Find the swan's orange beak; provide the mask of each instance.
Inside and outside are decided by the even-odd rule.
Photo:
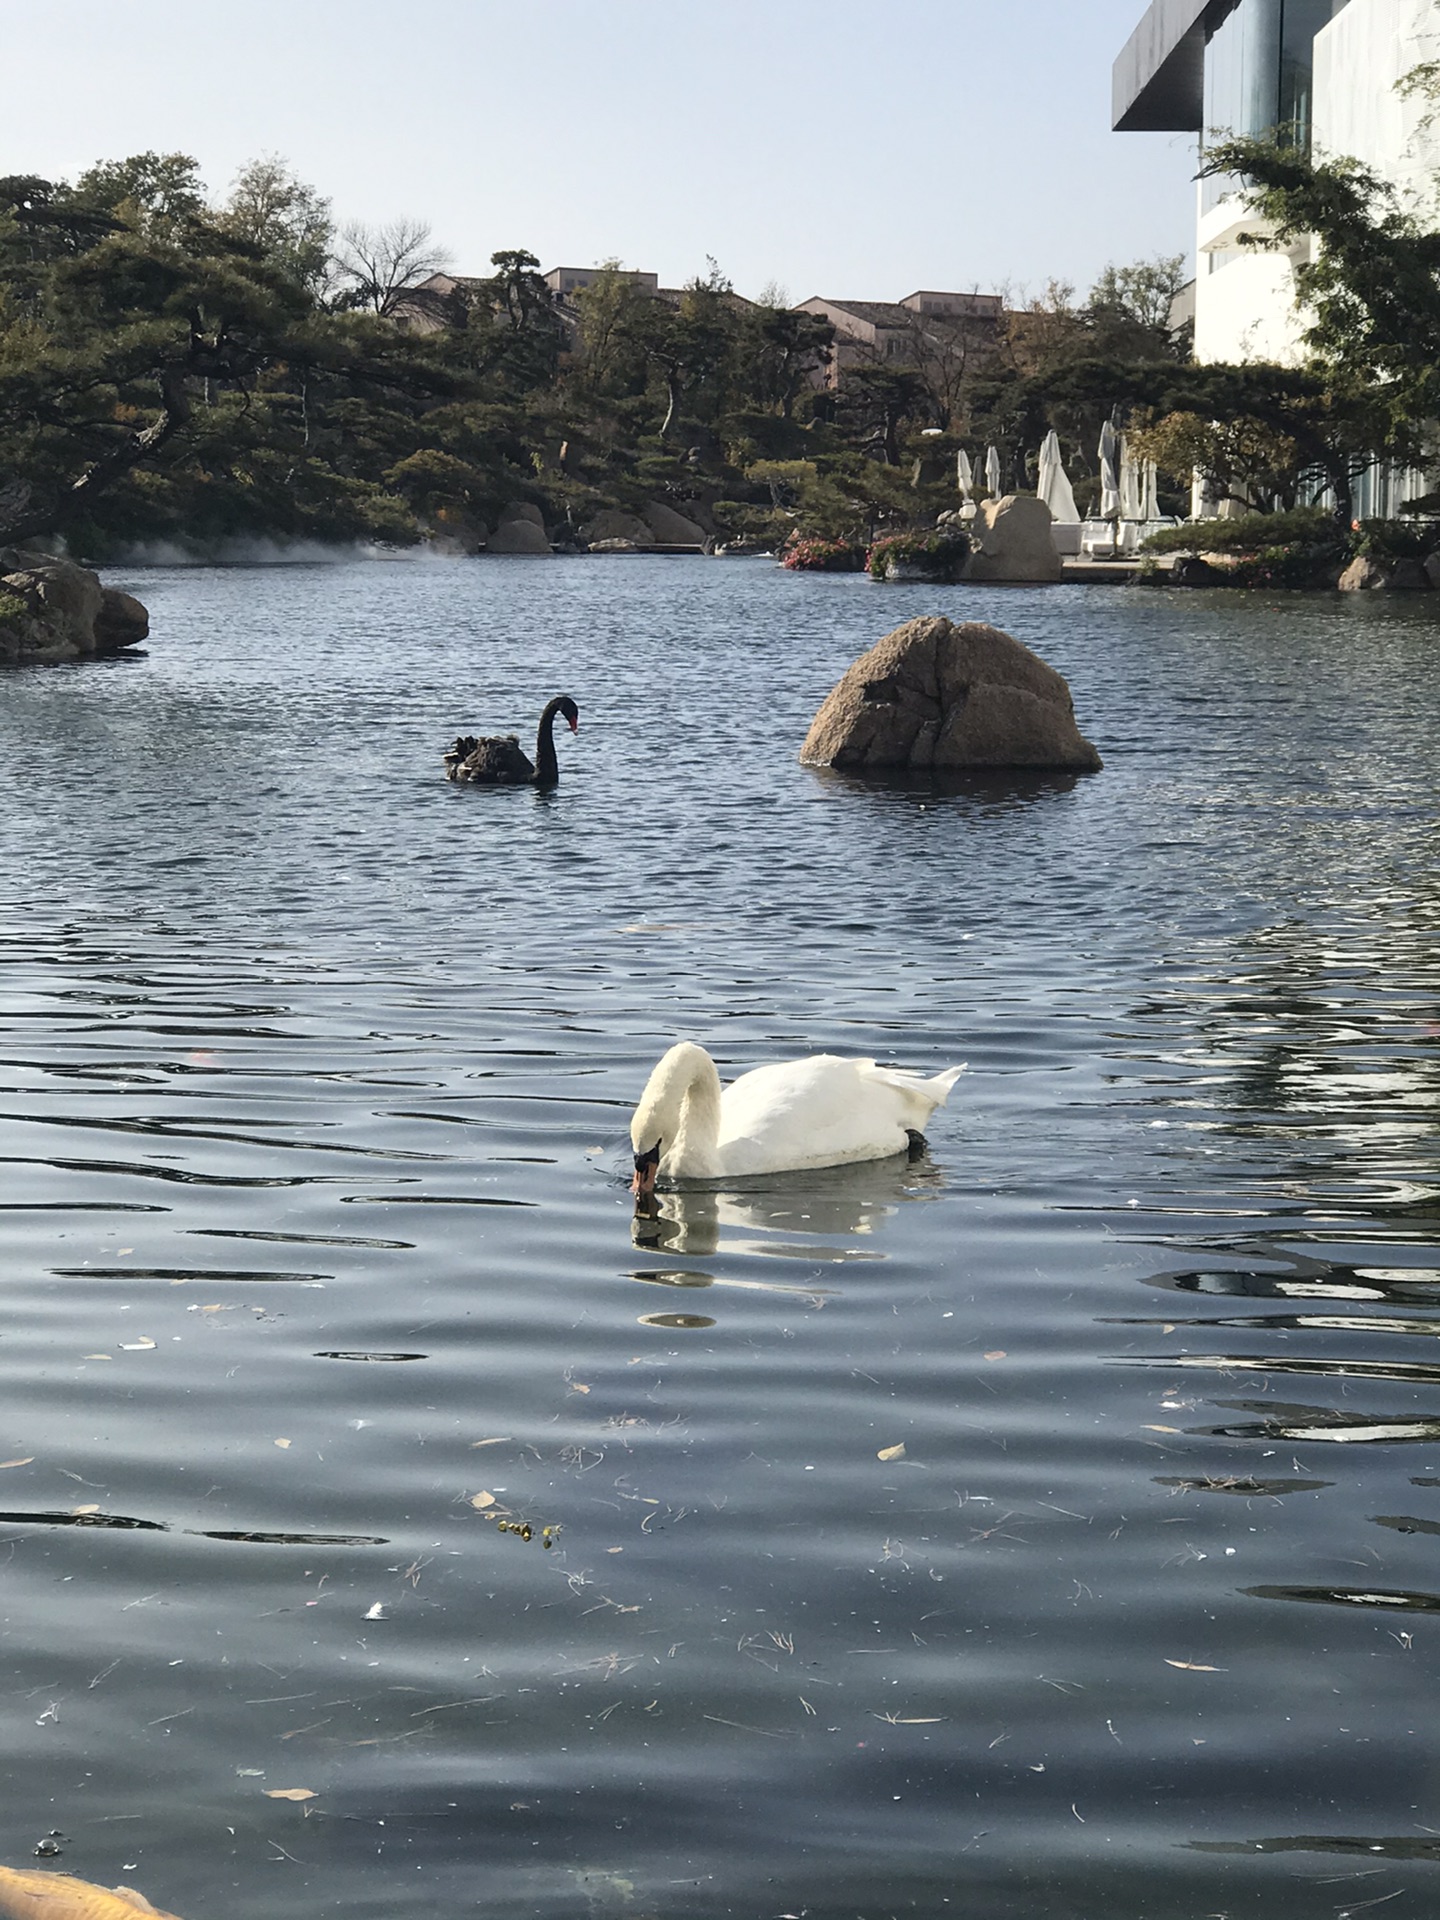
[[[578,734],[578,716],[567,720],[571,731]]]
[[[660,1145],[658,1141],[655,1146],[634,1156],[634,1171],[630,1190],[638,1201],[648,1199],[654,1192],[660,1156]]]

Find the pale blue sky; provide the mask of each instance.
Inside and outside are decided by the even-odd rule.
[[[460,272],[483,272],[496,248],[528,246],[547,268],[615,257],[679,284],[714,258],[743,293],[777,282],[790,296],[898,298],[919,287],[1039,289],[1053,276],[1087,288],[1102,266],[1187,249],[1193,232],[1193,140],[1183,136],[1109,132],[1110,65],[1143,11],[1143,0],[649,0],[251,0],[0,0],[4,79],[0,172],[72,177],[93,161],[150,149],[193,153],[217,198],[249,157],[277,152],[332,201],[337,219],[427,219]]]

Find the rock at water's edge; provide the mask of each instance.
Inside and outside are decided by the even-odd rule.
[[[527,517],[523,518],[503,519],[489,539],[486,550],[492,554],[525,555],[543,556],[552,554],[551,544],[547,538],[543,527]]]
[[[528,522],[543,531],[545,523],[543,514],[538,506],[531,502],[519,501],[509,503],[500,514],[500,525],[515,522]]]
[[[137,598],[118,589],[103,588],[101,606],[94,623],[97,651],[107,654],[137,644],[147,638],[149,631],[148,610]]]
[[[858,771],[1024,768],[1085,772],[1101,769],[1101,756],[1076,728],[1070,691],[1063,676],[1002,630],[975,622],[956,626],[942,616],[912,619],[887,635],[852,665],[818,710],[800,753],[802,762]]]
[[[664,502],[654,500],[644,510],[644,518],[656,541],[663,545],[676,546],[703,546],[707,536],[704,528]]]
[[[1053,517],[1047,504],[1031,495],[1011,495],[983,502],[969,529],[975,548],[965,569],[966,580],[996,582],[1056,582],[1063,578],[1063,568],[1051,534]]]
[[[616,550],[611,543],[621,541],[627,543],[627,550],[656,545],[656,536],[646,521],[635,515],[616,509],[603,509],[580,527],[580,537],[591,549]]]
[[[1375,560],[1367,556],[1361,556],[1352,560],[1341,575],[1338,584],[1339,591],[1383,590],[1389,581],[1386,569]]]
[[[93,571],[45,552],[11,548],[0,552],[0,664],[54,662],[112,655],[145,640],[149,630],[147,609],[131,595],[103,587]]]

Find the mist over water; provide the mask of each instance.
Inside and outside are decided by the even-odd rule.
[[[1433,1903],[1440,1446],[1437,1134],[1440,702],[1423,604],[1087,589],[888,588],[737,561],[615,559],[142,570],[112,577],[151,608],[147,657],[9,673],[0,685],[0,1260],[1,1860],[18,1867],[57,1828],[63,1868],[185,1915],[820,1916],[1301,1920],[1382,1899],[1399,1915]],[[800,767],[794,757],[814,709],[853,657],[904,617],[937,610],[1001,624],[1067,675],[1102,774],[879,787]],[[808,1050],[863,1054],[926,1072],[969,1061],[920,1158],[665,1196],[658,1220],[631,1219],[627,1115],[655,1058],[683,1035],[735,1072]],[[452,788],[439,758],[457,732],[532,732],[552,693],[579,703],[554,792]]]

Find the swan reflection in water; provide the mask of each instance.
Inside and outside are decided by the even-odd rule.
[[[701,1256],[718,1252],[726,1231],[750,1237],[731,1239],[730,1246],[739,1251],[839,1262],[884,1258],[882,1252],[825,1245],[825,1240],[868,1237],[903,1203],[936,1198],[943,1183],[942,1170],[922,1152],[915,1158],[902,1154],[883,1160],[759,1176],[715,1186],[691,1186],[655,1191],[637,1201],[631,1230],[635,1246]]]

